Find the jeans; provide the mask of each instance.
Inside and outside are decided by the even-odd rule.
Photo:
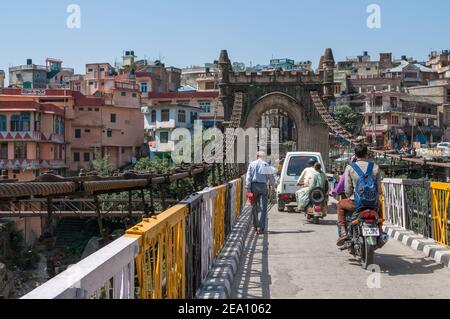
[[[267,184],[263,183],[252,183],[251,188],[254,195],[254,204],[252,208],[253,223],[254,227],[263,231],[264,231],[266,223],[267,212],[268,202],[268,191]]]

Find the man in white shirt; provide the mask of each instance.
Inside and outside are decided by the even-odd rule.
[[[267,213],[268,199],[268,183],[274,188],[276,187],[273,168],[265,161],[266,154],[263,152],[258,152],[256,161],[250,163],[246,178],[246,188],[248,193],[253,193],[254,199],[254,203],[252,210],[254,228],[257,234],[263,234],[265,229]]]

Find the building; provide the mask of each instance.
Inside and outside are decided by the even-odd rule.
[[[375,137],[377,146],[386,148],[401,147],[405,143],[409,144],[412,140],[419,141],[423,144],[428,144],[438,141],[442,138],[443,132],[438,126],[438,104],[429,99],[419,97],[399,92],[376,92],[367,94],[366,99],[365,108],[361,110],[365,118],[363,129],[367,137],[368,142],[372,143]]]
[[[0,95],[0,132],[1,152],[0,169],[7,170],[10,177],[22,180],[31,180],[42,173],[50,170],[58,174],[65,175],[71,171],[76,173],[82,168],[88,169],[92,160],[99,156],[109,156],[114,167],[118,168],[131,162],[144,142],[144,122],[140,107],[140,100],[133,98],[128,89],[117,88],[117,97],[107,101],[104,97],[88,97],[77,91],[61,89],[10,89],[3,89]],[[127,93],[124,97],[121,92]]]
[[[3,88],[4,88],[5,74],[6,73],[2,70],[0,70],[0,89]]]
[[[430,68],[435,72],[438,74],[438,79],[443,79],[450,78],[450,51],[448,50],[444,50],[440,53],[434,51],[430,53],[428,63],[427,61],[426,66]]]
[[[409,87],[408,92],[412,95],[424,97],[432,101],[438,105],[438,126],[445,130],[446,140],[450,140],[450,79],[439,79],[441,80],[430,81],[428,85],[423,86]]]
[[[223,107],[219,101],[219,91],[197,91],[191,92],[186,92],[153,93],[148,93],[148,106],[151,108],[162,104],[177,105],[186,105],[200,109],[199,119],[203,122],[204,127],[212,127],[223,121],[224,117],[224,111]]]
[[[192,87],[196,90],[202,91],[213,90],[218,90],[218,85],[220,81],[220,71],[218,65],[218,61],[214,61],[214,63],[207,63],[202,66],[193,66],[186,68],[182,69],[181,78],[181,86],[188,86]]]
[[[46,66],[33,64],[32,59],[28,59],[26,64],[9,68],[9,87],[14,88],[44,89],[49,88],[65,88],[67,85],[66,78],[74,74],[74,70],[70,68],[62,68],[63,61],[51,58],[46,58]]]
[[[403,87],[408,87],[427,84],[429,81],[437,78],[437,73],[433,70],[419,63],[413,63],[404,59],[403,59],[398,66],[388,69],[384,73],[384,77],[389,79],[392,78],[396,78],[401,79]]]
[[[159,158],[170,158],[169,154],[175,150],[175,144],[171,139],[171,134],[174,129],[179,128],[185,128],[189,130],[193,133],[195,121],[198,120],[201,109],[197,107],[193,107],[188,105],[162,103],[149,107],[143,107],[142,110],[145,116],[145,128],[147,135],[151,156],[155,155]]]

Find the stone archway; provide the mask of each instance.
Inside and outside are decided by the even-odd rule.
[[[289,95],[281,92],[272,92],[260,98],[251,106],[247,115],[244,120],[243,126],[247,129],[249,128],[256,127],[263,114],[272,109],[279,109],[285,111],[294,122],[296,127],[297,137],[296,135],[297,149],[301,151],[320,152],[326,162],[328,161],[329,141],[329,132],[328,127],[324,124],[312,124],[307,119],[305,109],[301,103]]]

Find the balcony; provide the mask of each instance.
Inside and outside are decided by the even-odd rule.
[[[125,82],[115,82],[115,88],[121,90],[130,90],[139,91],[139,85],[131,83]]]
[[[59,134],[47,133],[38,132],[34,131],[18,132],[5,131],[7,132],[0,132],[0,141],[25,141],[44,142],[48,142],[60,144],[65,144],[64,136]]]
[[[68,167],[63,160],[31,160],[26,159],[22,160],[0,160],[0,169],[15,170],[29,170],[50,169],[59,169]]]

